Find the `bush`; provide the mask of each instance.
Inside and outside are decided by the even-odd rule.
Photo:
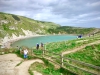
[[[12,15],[12,16],[15,20],[20,21],[20,17],[19,19],[16,15]]]

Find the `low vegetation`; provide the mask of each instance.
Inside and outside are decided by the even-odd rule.
[[[4,36],[9,35],[11,38],[12,34],[15,34],[17,36],[21,35],[25,35],[25,34],[22,29],[31,31],[33,34],[43,34],[43,35],[47,34],[45,35],[50,34],[73,34],[77,35],[81,34],[86,35],[89,33],[92,33],[90,34],[94,33],[97,29],[98,28],[83,28],[77,27],[65,26],[61,26],[57,24],[51,22],[41,21],[36,20],[28,18],[23,16],[19,16],[17,15],[11,14],[0,12],[0,39],[6,37]]]
[[[77,52],[73,53],[72,53],[65,55],[67,57],[81,61],[92,64],[98,66],[100,66],[100,44],[96,44],[98,45],[94,44],[96,45],[87,46],[83,49]]]
[[[87,44],[100,40],[100,36],[97,35],[97,36],[82,38],[83,39],[78,39],[67,41],[60,42],[50,43],[46,44],[46,51],[49,51],[44,54],[54,57],[61,59],[56,55],[52,53],[54,53],[56,53],[60,54],[61,52],[74,49]],[[77,52],[68,54],[68,55],[63,56],[65,57],[69,57],[67,58],[73,59],[77,61],[79,61],[90,64],[94,65],[99,67],[100,65],[100,46],[99,44],[95,44],[93,45],[87,46],[83,49]],[[74,66],[77,66],[75,67],[71,67],[73,66],[67,65],[67,67],[65,68],[69,69],[74,72],[78,74],[85,75],[91,75],[90,73],[82,71],[83,70],[79,70],[82,69],[89,70],[94,73],[98,73],[99,72],[98,70],[91,67],[86,66],[86,67],[78,63],[71,61],[67,61],[68,64],[71,64]],[[34,54],[42,55],[42,51],[40,50],[36,51],[34,51]],[[61,62],[59,60],[51,59],[53,60],[59,63]],[[76,68],[77,67],[81,68],[80,69]],[[52,52],[50,53],[49,52]]]
[[[44,75],[62,75],[60,74],[65,75],[67,75],[65,74],[70,75],[76,75],[63,68],[55,68],[54,65],[49,62],[47,61],[49,60],[43,59],[42,59],[44,63],[39,63],[37,62],[32,64],[29,69],[29,73],[32,75],[35,75],[33,74],[35,70],[36,71]]]
[[[63,34],[81,34],[85,35],[95,30],[95,28],[85,28],[77,27],[65,26],[61,26],[59,27],[55,28],[57,29],[49,29],[48,32],[53,33],[60,34],[58,33]]]
[[[79,39],[71,40],[67,41],[57,42],[49,43],[45,44],[45,50],[50,52],[52,52],[47,54],[51,56],[56,56],[56,58],[59,57],[53,54],[54,53],[60,54],[65,51],[70,51],[81,46],[94,42],[100,40],[100,36],[98,35],[94,35],[94,31],[99,30],[96,33],[100,34],[100,30],[95,28],[82,28],[66,26],[61,26],[57,24],[51,22],[39,21],[32,19],[21,16],[10,14],[0,12],[0,39],[4,38],[7,35],[12,36],[12,34],[15,34],[17,36],[21,35],[25,35],[25,34],[22,29],[31,31],[32,33],[39,34],[69,34],[73,34],[77,35],[82,34],[84,35],[93,34],[92,37],[87,37]],[[94,65],[100,67],[100,45],[98,44],[93,44],[95,45],[87,46],[83,49],[77,52],[66,55],[64,56],[66,57],[80,61]],[[56,69],[53,64],[49,63],[46,59],[42,59],[44,62],[44,64],[36,63],[32,64],[29,69],[29,73],[32,75],[33,75],[33,71],[37,71],[43,74],[44,75],[64,75],[69,74],[67,75],[72,75],[72,73],[62,68]],[[28,59],[38,58],[36,57],[38,56],[42,57],[42,55],[43,51],[41,49],[37,50],[35,49],[33,50],[29,49],[30,51],[30,55],[29,53]],[[16,53],[19,57],[23,58],[23,53],[20,53],[20,51],[16,49],[12,48],[10,49],[4,49],[0,50],[0,54],[12,53]],[[67,65],[66,69],[67,68],[70,69],[75,72],[81,75],[90,75],[86,73],[78,70],[77,68],[73,68],[73,67]],[[78,67],[83,68],[85,67],[80,65],[79,64],[68,61],[66,62],[69,64],[71,64]],[[85,69],[93,70],[91,71],[96,72],[98,71],[94,71],[95,70],[94,69],[86,67]],[[23,62],[20,62],[17,66],[21,64]],[[34,56],[31,55],[32,51]]]
[[[60,53],[68,50],[73,50],[71,49],[77,48],[86,44],[91,43],[100,39],[100,36],[96,35],[98,36],[91,37],[87,37],[79,39],[72,40],[59,42],[50,43],[46,44],[46,50],[52,52],[56,53]]]
[[[23,16],[19,16],[17,15],[11,14],[0,12],[0,36],[1,38],[7,36],[5,35],[9,35],[11,38],[12,34],[15,34],[17,36],[21,35],[25,35],[22,29],[31,31],[33,34],[49,34],[49,32],[47,30],[50,28],[55,29],[55,28],[60,26],[60,25],[50,22],[40,21],[28,18]]]
[[[75,48],[77,48],[84,45],[100,40],[100,36],[98,35],[94,35],[96,36],[88,37],[87,37],[79,39],[72,40],[59,42],[49,43],[44,46],[46,46],[46,50],[50,52],[52,52],[50,53],[45,53],[51,56],[56,56],[56,58],[60,58],[59,57],[53,54],[53,53],[57,53],[60,54],[62,52],[71,50]],[[73,53],[63,56],[66,57],[79,61],[86,63],[87,63],[100,67],[100,46],[99,44],[95,44],[93,45],[87,46],[83,49],[74,53]],[[61,75],[62,72],[62,74],[62,75],[66,75],[67,74],[61,71],[63,70],[61,69],[55,69],[53,65],[52,67],[47,60],[43,59],[42,59],[44,62],[44,64],[36,63],[32,64],[29,70],[29,73],[32,75],[34,70],[35,71],[36,71],[43,74],[44,75],[51,75],[49,74],[56,75]],[[28,49],[30,50],[29,53],[30,51],[28,58],[29,59],[37,58],[39,55],[39,57],[43,57],[43,51],[41,49],[37,50],[33,49],[35,50]],[[69,69],[74,72],[82,75],[90,75],[90,74],[76,68],[72,67],[69,65],[67,65],[67,67],[65,68]],[[99,71],[92,68],[86,67],[78,64],[71,61],[67,61],[68,64],[70,64],[71,64],[80,68],[84,68],[86,70],[92,70],[92,72],[97,72]],[[23,58],[23,54],[21,54],[19,50],[15,49],[11,48],[13,49],[4,49],[3,51],[6,53],[15,53],[22,58]],[[53,60],[59,63],[60,63],[60,61],[52,59]],[[31,51],[33,51],[33,55],[32,57]],[[19,66],[22,62],[18,64]],[[67,70],[66,72],[68,72]],[[69,75],[71,75],[70,73]]]
[[[100,67],[100,44],[93,44],[95,45],[87,46],[83,49],[74,53],[71,53],[64,56],[78,61],[79,61],[90,64]],[[83,68],[86,70],[89,70],[93,72],[94,73],[95,73],[99,74],[100,72],[98,69],[95,69],[91,67],[91,68],[87,66],[86,67],[81,65],[77,63],[71,62],[70,61],[67,63],[73,64],[73,65],[78,67]],[[85,75],[87,73],[83,72],[80,72],[80,70],[75,68],[72,69],[69,65],[69,68],[68,66],[66,67],[73,70],[71,71],[74,71],[81,74],[81,75]],[[88,73],[87,75],[89,75]]]

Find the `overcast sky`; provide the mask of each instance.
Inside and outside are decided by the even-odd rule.
[[[54,22],[63,26],[68,26],[85,27],[96,27],[100,28],[100,0],[0,0],[0,12],[4,12],[8,13],[15,14],[28,17],[36,20],[47,21]]]

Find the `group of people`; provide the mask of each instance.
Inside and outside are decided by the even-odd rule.
[[[17,49],[21,52],[19,53],[23,53],[24,57],[24,59],[27,59],[28,55],[28,49],[26,48],[22,49],[22,48],[17,46]],[[43,45],[44,46],[42,42],[41,43],[39,46],[39,43],[37,43],[36,48],[38,50],[40,46],[42,48],[40,49],[43,49]]]
[[[38,51],[39,47],[39,44],[37,43],[36,48]],[[44,46],[42,42],[41,43],[41,49],[43,49],[43,45]]]

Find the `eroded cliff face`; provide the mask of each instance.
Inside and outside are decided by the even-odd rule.
[[[18,36],[13,33],[12,36],[9,36],[8,34],[3,38],[0,39],[0,41],[1,43],[6,45],[6,43],[19,40],[22,39],[32,37],[37,36],[39,35],[28,30],[25,30],[21,28],[23,32],[25,35],[20,35]]]

